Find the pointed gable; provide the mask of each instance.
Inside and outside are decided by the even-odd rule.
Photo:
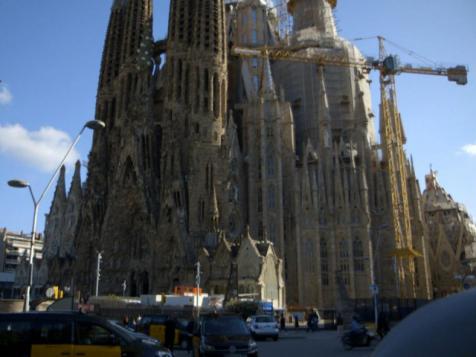
[[[228,242],[226,238],[222,237],[219,240],[217,248],[211,260],[210,279],[213,280],[219,280],[228,279],[230,274],[231,258],[232,249],[230,242]]]
[[[263,258],[258,249],[256,243],[252,238],[250,234],[249,229],[247,229],[241,241],[237,256],[238,275],[239,279],[250,279],[257,280],[260,275]]]

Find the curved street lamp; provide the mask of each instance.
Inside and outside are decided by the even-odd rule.
[[[106,127],[106,125],[103,121],[97,120],[92,120],[85,123],[77,136],[68,149],[62,160],[54,172],[40,196],[38,200],[36,199],[30,184],[26,181],[17,179],[8,181],[8,186],[15,188],[28,188],[30,192],[34,205],[34,209],[32,229],[32,233],[30,243],[29,266],[28,283],[26,287],[23,311],[29,311],[30,299],[30,293],[33,282],[33,275],[34,245],[36,234],[37,220],[39,205],[48,190],[57,176],[61,168],[72,150],[78,142],[86,128],[93,130],[101,129]]]

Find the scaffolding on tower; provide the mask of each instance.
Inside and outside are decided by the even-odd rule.
[[[289,0],[266,0],[266,4],[269,12],[273,14],[276,19],[276,30],[280,41],[285,41],[292,32],[293,26],[293,21],[291,16],[288,11],[288,4]]]

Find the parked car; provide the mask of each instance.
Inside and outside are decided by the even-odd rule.
[[[0,350],[2,356],[29,357],[83,356],[88,357],[173,357],[172,353],[161,346],[157,340],[142,336],[114,324],[104,319],[75,312],[32,312],[28,313],[16,313],[0,314]]]
[[[273,338],[274,341],[277,341],[279,338],[279,326],[274,317],[270,315],[255,315],[257,316],[252,316],[248,318],[247,322],[252,335],[255,338]]]
[[[198,328],[194,335],[194,340],[193,353],[194,357],[231,356],[241,356],[258,357],[258,352],[257,345],[251,335],[250,331],[241,317],[236,315],[231,315],[209,314],[211,315],[201,316]]]

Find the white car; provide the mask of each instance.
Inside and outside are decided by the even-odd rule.
[[[271,337],[274,341],[278,340],[279,336],[279,326],[278,324],[272,315],[256,315],[258,316],[253,316],[247,319],[248,325],[250,329],[252,336],[256,339],[261,337],[264,338]]]

